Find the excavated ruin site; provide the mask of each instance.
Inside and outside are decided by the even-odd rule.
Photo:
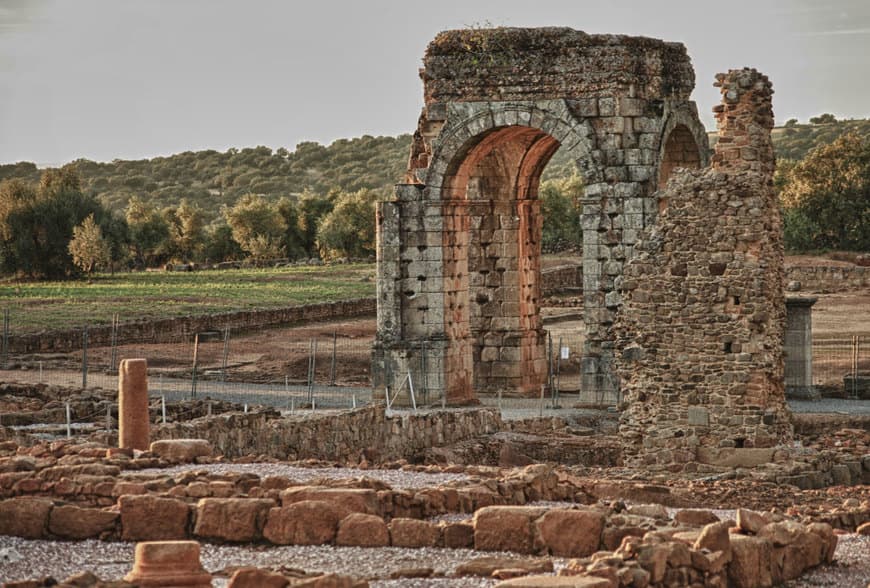
[[[754,69],[735,69],[715,77],[723,99],[715,108],[719,138],[712,152],[690,96],[696,80],[686,49],[680,43],[552,28],[447,31],[430,43],[421,68],[425,99],[404,182],[378,209],[377,333],[372,356],[375,401],[355,410],[281,411],[268,407],[193,400],[171,405],[166,417],[148,398],[143,365],[125,359],[116,391],[8,383],[0,385],[0,580],[10,587],[71,586],[391,587],[482,586],[519,587],[868,586],[870,573],[870,416],[794,413],[786,400],[783,351],[786,323],[781,227],[774,185],[772,83]],[[569,150],[587,184],[583,203],[583,353],[580,370],[584,390],[620,391],[616,411],[570,407],[556,415],[506,419],[499,408],[480,405],[478,395],[535,396],[548,384],[542,310],[539,179],[555,150]],[[119,427],[52,440],[13,426],[61,411],[66,402],[78,413],[103,415],[116,402]],[[443,405],[419,406],[403,386],[402,377],[419,368]]]

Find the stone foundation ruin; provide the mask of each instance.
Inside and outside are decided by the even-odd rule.
[[[618,372],[627,403],[620,428],[625,462],[630,465],[673,465],[717,460],[719,450],[771,448],[791,441],[792,429],[784,393],[783,352],[785,301],[782,292],[783,250],[778,202],[773,183],[774,157],[770,134],[773,124],[770,82],[755,70],[743,69],[716,76],[723,95],[723,104],[715,109],[720,134],[710,169],[679,174],[658,195],[660,213],[655,226],[642,233],[634,258],[627,263],[617,288],[623,302],[615,325]]]

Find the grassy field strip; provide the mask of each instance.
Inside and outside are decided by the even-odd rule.
[[[110,324],[115,312],[124,321],[257,309],[276,308],[373,296],[375,292],[374,263],[353,265],[185,272],[145,272],[109,274],[99,274],[87,281],[41,282],[0,282],[0,309],[8,308],[10,313],[10,332],[14,334],[50,329],[66,329],[91,325]]]

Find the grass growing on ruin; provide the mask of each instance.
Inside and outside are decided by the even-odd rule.
[[[122,321],[128,321],[245,310],[277,308],[320,302],[327,302],[373,296],[375,290],[374,263],[335,266],[229,270],[212,270],[186,273],[148,272],[99,274],[89,280],[45,282],[0,282],[0,309],[8,308],[10,313],[10,332],[15,333],[35,332],[45,329],[68,329],[91,325],[110,324],[114,313],[118,313]]]

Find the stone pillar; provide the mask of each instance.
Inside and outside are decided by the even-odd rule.
[[[212,588],[211,575],[204,570],[200,562],[200,544],[195,541],[156,541],[137,543],[135,550],[135,558],[133,570],[125,576],[123,580],[142,587],[165,587]]]
[[[150,443],[150,422],[148,402],[147,369],[147,359],[127,359],[121,361],[119,369],[119,448],[148,450]]]
[[[785,385],[786,395],[794,398],[815,399],[821,396],[813,387],[812,370],[812,307],[817,301],[817,297],[787,297],[786,302],[785,363]]]

